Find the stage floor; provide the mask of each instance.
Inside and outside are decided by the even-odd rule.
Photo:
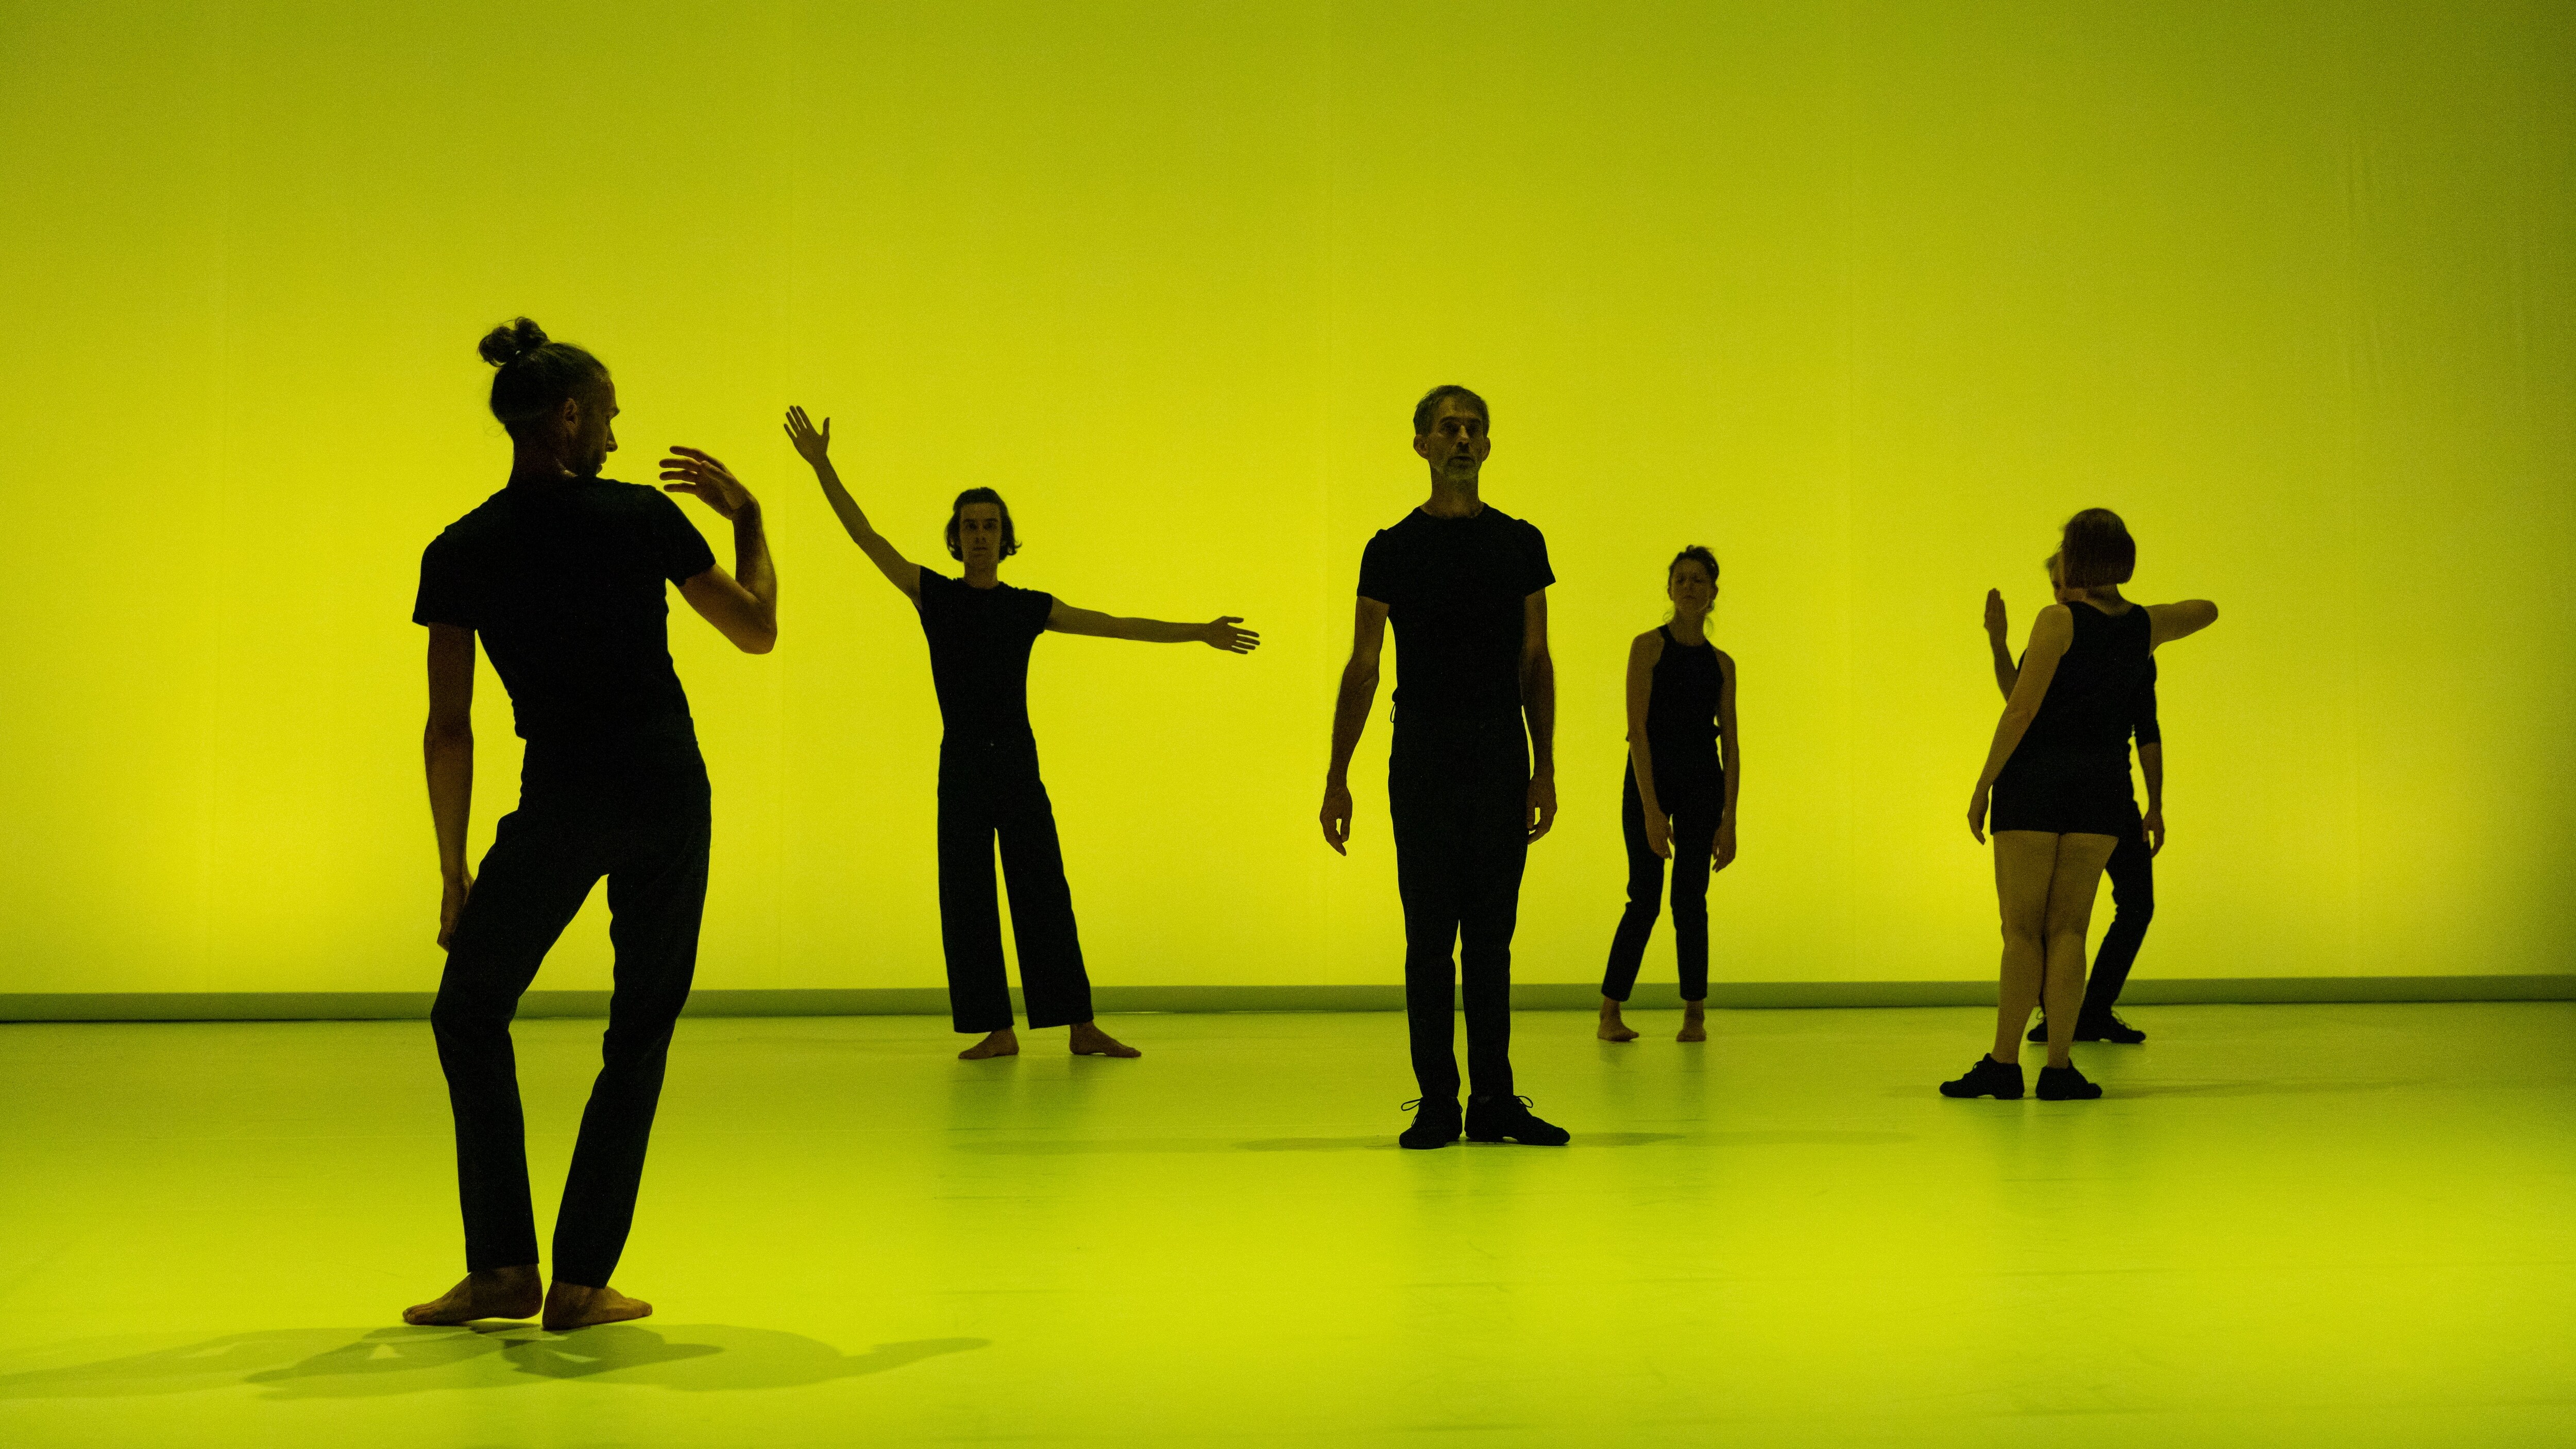
[[[411,1330],[396,1315],[460,1272],[446,1108],[425,1023],[0,1026],[0,1444],[38,1446],[762,1446],[956,1443],[1981,1445],[2029,1434],[2101,1446],[2569,1444],[2576,1427],[2576,1004],[2141,1008],[2148,1046],[2078,1048],[2103,1102],[1947,1102],[1931,1089],[1975,1056],[1991,1015],[1951,1009],[1718,1012],[1707,1046],[1674,1044],[1675,1013],[1640,1013],[1641,1042],[1598,1044],[1584,1014],[1523,1013],[1515,1040],[1523,1087],[1575,1145],[1395,1150],[1408,1084],[1396,1014],[1105,1017],[1145,1059],[1069,1059],[1053,1031],[1017,1060],[960,1064],[944,1022],[925,1018],[693,1019],[682,1024],[621,1287],[657,1303],[654,1319],[562,1336],[525,1326]],[[598,1022],[548,1019],[518,1028],[543,1233],[595,1054]]]

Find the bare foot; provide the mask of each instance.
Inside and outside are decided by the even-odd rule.
[[[537,1316],[542,1299],[541,1282],[536,1264],[500,1268],[471,1273],[440,1298],[404,1309],[403,1321],[416,1326],[453,1325],[484,1319],[523,1319]]]
[[[654,1311],[648,1302],[633,1298],[606,1287],[592,1287],[556,1282],[548,1290],[545,1296],[542,1326],[549,1331],[562,1331],[647,1317]]]
[[[1703,1011],[1695,1006],[1686,1006],[1684,1022],[1675,1039],[1680,1042],[1703,1042],[1707,1040]]]
[[[1109,1036],[1090,1021],[1071,1025],[1069,1043],[1073,1055],[1098,1055],[1116,1058],[1136,1058],[1141,1056],[1141,1050],[1126,1045]]]
[[[1014,1031],[1007,1027],[991,1033],[980,1042],[958,1053],[960,1060],[977,1060],[1018,1055],[1019,1048]]]
[[[1625,1025],[1619,1013],[1614,1010],[1604,1010],[1600,1017],[1596,1035],[1600,1040],[1612,1042],[1624,1042],[1636,1040],[1638,1033]]]

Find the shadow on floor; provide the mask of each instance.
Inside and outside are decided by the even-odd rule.
[[[467,1327],[273,1330],[240,1334],[55,1367],[0,1374],[0,1400],[102,1398],[195,1392],[249,1385],[271,1399],[321,1399],[524,1386],[557,1379],[696,1392],[795,1387],[886,1372],[924,1359],[990,1346],[986,1338],[951,1338],[883,1344],[850,1356],[822,1342],[787,1332],[720,1325],[614,1324],[557,1335],[528,1324],[492,1323]]]

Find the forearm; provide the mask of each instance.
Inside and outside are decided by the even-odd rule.
[[[777,582],[773,563],[766,543],[763,519],[759,505],[754,503],[742,508],[733,521],[736,555],[735,577],[760,604],[766,624],[774,630],[776,622]]]
[[[1980,789],[1991,785],[2016,749],[2030,722],[2030,717],[2008,708],[1999,720],[1986,762],[1978,782]]]
[[[2161,807],[2164,776],[2160,744],[2142,744],[2138,750],[2141,772],[2144,778],[2148,799],[2148,811],[2153,812],[2160,811]]]
[[[1723,790],[1722,819],[1731,823],[1735,818],[1741,775],[1740,750],[1734,732],[1730,729],[1722,742],[1721,763]]]
[[[1338,692],[1332,732],[1331,754],[1328,769],[1328,783],[1346,784],[1348,765],[1362,735],[1373,704],[1379,680],[1377,667],[1355,663],[1345,669]]]
[[[1552,657],[1544,652],[1524,662],[1521,684],[1522,701],[1531,744],[1533,771],[1542,774],[1552,774],[1555,694]]]
[[[1166,643],[1196,642],[1204,639],[1206,624],[1174,622],[1139,618],[1111,618],[1111,637],[1143,642]]]
[[[1992,666],[1999,689],[2005,698],[2009,699],[2017,682],[2018,670],[2002,635],[1990,636],[1992,651]]]
[[[466,876],[466,841],[470,816],[473,773],[473,740],[470,728],[458,729],[431,725],[424,733],[425,769],[441,873],[444,879],[457,882]]]
[[[1632,774],[1644,814],[1649,818],[1669,816],[1662,807],[1655,790],[1655,778],[1650,740],[1640,731],[1631,735],[1628,741]]]

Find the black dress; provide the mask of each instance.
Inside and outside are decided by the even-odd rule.
[[[2115,617],[2083,601],[2068,605],[2074,634],[2030,726],[1994,782],[1990,830],[2096,834],[2117,837],[2136,831],[2139,814],[2131,789],[2127,744],[2138,700],[2151,671],[2151,619],[2142,605]]]

